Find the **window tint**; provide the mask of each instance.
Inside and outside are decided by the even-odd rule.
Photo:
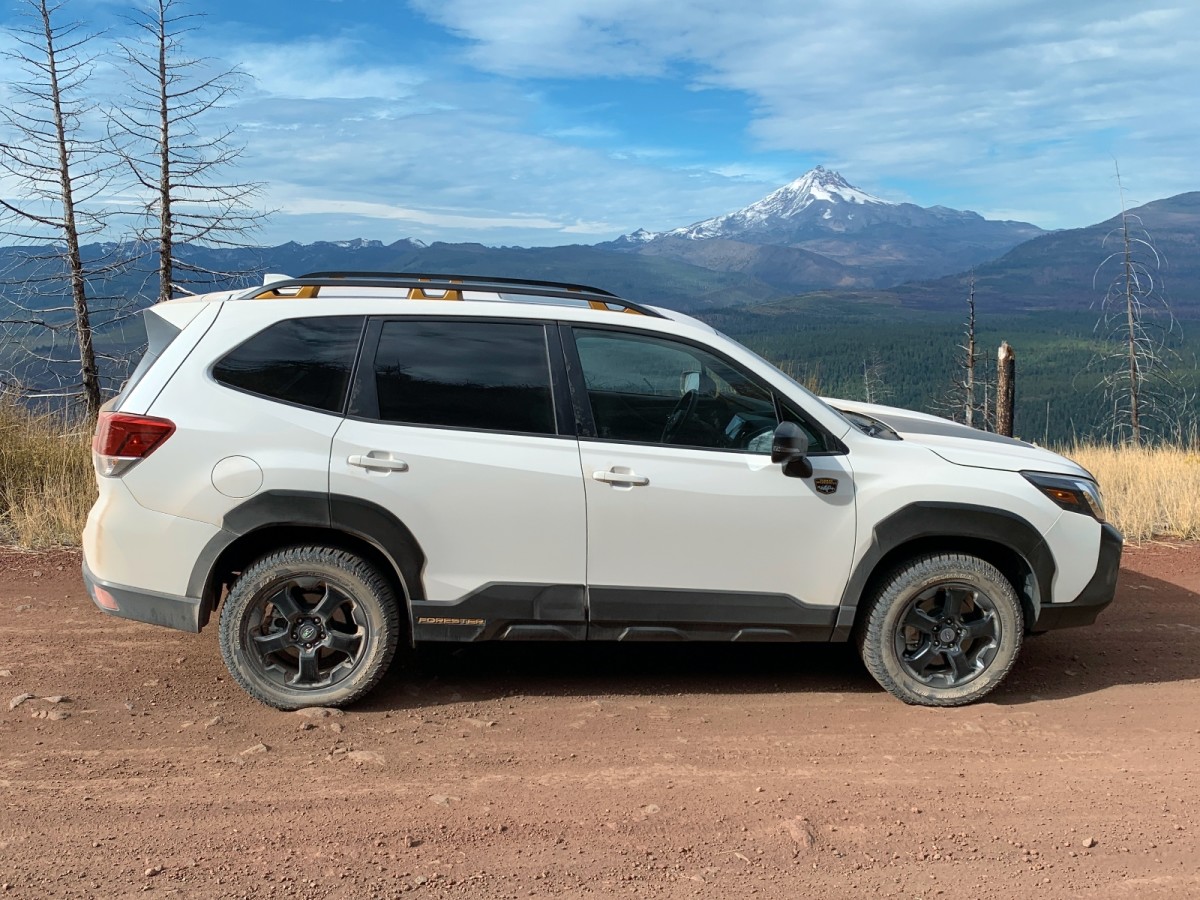
[[[684,343],[636,334],[576,329],[575,336],[598,438],[750,452],[770,452],[770,439],[777,421],[773,396],[741,371],[713,354]]]
[[[540,324],[394,320],[383,323],[375,363],[375,384],[380,418],[393,422],[541,434],[555,434],[554,415],[544,327]]]
[[[247,340],[228,354],[213,367],[213,377],[226,385],[287,402],[328,411],[341,411],[362,328],[362,317],[341,316],[291,319],[277,323]]]

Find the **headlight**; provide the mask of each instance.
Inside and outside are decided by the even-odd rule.
[[[1096,483],[1087,479],[1033,472],[1020,473],[1044,494],[1063,509],[1091,516],[1101,523],[1106,521],[1102,496]]]

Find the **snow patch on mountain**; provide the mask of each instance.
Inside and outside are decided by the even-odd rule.
[[[676,237],[694,240],[737,236],[749,231],[760,231],[801,219],[823,220],[829,224],[834,220],[853,220],[853,214],[848,210],[855,207],[894,207],[898,205],[870,194],[850,184],[838,172],[819,166],[743,209],[664,232],[650,232],[640,228],[636,231],[619,239],[624,244],[643,244],[662,237]]]

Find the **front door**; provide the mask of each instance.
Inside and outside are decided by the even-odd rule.
[[[570,330],[581,374],[572,385],[586,393],[592,419],[579,443],[587,501],[589,637],[601,639],[655,639],[688,638],[750,640],[825,639],[830,635],[855,548],[854,480],[846,456],[831,447],[835,443],[757,379],[727,359],[685,341],[628,330],[575,327]],[[811,434],[813,477],[789,478],[770,459],[771,436],[781,414],[799,423]]]

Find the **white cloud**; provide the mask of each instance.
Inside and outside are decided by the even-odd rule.
[[[440,228],[469,229],[514,229],[537,230],[547,229],[571,233],[601,233],[611,230],[612,226],[599,223],[566,222],[528,215],[516,215],[491,217],[429,209],[414,209],[374,202],[304,196],[299,196],[292,199],[283,198],[280,213],[292,216],[356,216],[370,220],[397,220]],[[285,186],[280,186],[277,195],[287,192]]]
[[[374,98],[395,100],[412,97],[416,89],[426,78],[418,68],[395,65],[371,65],[360,62],[361,49],[348,39],[331,36],[281,44],[244,44],[226,51],[231,57],[241,60],[239,68],[253,78],[255,90],[267,96],[290,99],[310,100]]]
[[[474,65],[509,77],[641,77],[684,72],[694,86],[740,91],[753,100],[751,135],[763,151],[787,151],[827,159],[881,193],[886,178],[926,181],[921,203],[949,202],[956,182],[982,206],[1008,207],[1017,201],[1046,225],[1079,224],[1112,205],[1111,185],[1101,175],[1118,156],[1130,172],[1143,171],[1151,195],[1160,196],[1194,187],[1194,153],[1200,134],[1200,4],[1171,0],[1132,7],[1121,0],[1016,0],[1002,3],[973,0],[841,0],[820,7],[787,0],[761,0],[752,10],[720,0],[585,0],[556,4],[547,16],[544,0],[416,0],[426,15],[472,41]]]
[[[369,3],[358,4],[353,23],[332,24],[328,33],[288,39],[285,26],[266,38],[234,21],[206,21],[191,50],[241,67],[251,78],[241,98],[211,121],[234,122],[247,151],[231,176],[268,185],[264,205],[279,209],[264,241],[364,236],[549,244],[612,236],[642,226],[658,231],[738,208],[801,173],[799,160],[826,163],[872,193],[889,199],[948,205],[1060,228],[1108,218],[1117,204],[1112,159],[1119,159],[1132,203],[1196,188],[1194,157],[1200,134],[1200,5],[1187,0],[1150,0],[1132,7],[1124,0],[831,0],[823,4],[763,0],[750,5],[717,0],[412,0],[428,19],[461,37],[426,53],[380,34]],[[654,125],[678,111],[651,106],[689,90],[745,99],[747,119],[720,118],[721,140],[707,141],[702,125],[675,140],[669,128],[638,128],[638,116]],[[115,98],[121,91],[107,63],[93,78],[99,92]],[[628,109],[619,109],[624,84],[641,89]],[[572,93],[572,82],[605,89]]]

